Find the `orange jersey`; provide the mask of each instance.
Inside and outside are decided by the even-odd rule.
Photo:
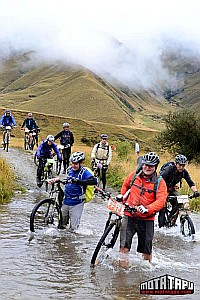
[[[123,184],[121,190],[121,194],[123,195],[130,189],[130,193],[126,202],[131,206],[137,206],[141,205],[145,206],[148,210],[148,214],[142,214],[138,212],[135,213],[135,217],[140,219],[154,220],[155,214],[157,212],[165,206],[166,199],[168,194],[167,191],[167,187],[164,179],[161,179],[157,190],[155,195],[154,188],[157,176],[155,175],[149,180],[144,179],[142,176],[136,176],[133,184],[130,188],[130,184],[135,172],[133,172],[128,175]],[[129,213],[125,212],[125,215],[133,216]]]

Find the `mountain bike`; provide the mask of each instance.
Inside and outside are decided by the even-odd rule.
[[[164,226],[168,228],[169,228],[176,225],[177,216],[179,215],[180,217],[180,230],[181,234],[185,237],[189,237],[191,236],[193,240],[194,238],[195,232],[195,228],[192,220],[190,216],[189,215],[189,199],[195,198],[194,197],[194,195],[182,195],[178,196],[168,196],[167,199],[167,204],[164,211],[165,217],[165,221]],[[173,201],[174,203],[173,207],[172,209],[172,205]]]
[[[33,131],[31,131],[27,128],[26,128],[22,130],[26,131],[25,132],[24,141],[24,150],[33,150],[35,143],[35,139],[36,133],[33,129]],[[29,135],[32,134],[32,137]]]
[[[100,175],[102,167],[102,165],[99,160],[95,159],[94,163],[92,160],[91,165],[91,170],[93,171],[94,175],[97,179],[97,187],[101,186],[100,185]]]
[[[5,132],[5,135],[3,143],[3,150],[6,150],[8,152],[10,142],[11,134],[12,127],[10,126],[6,126],[1,129]],[[14,136],[13,134],[12,136]]]
[[[108,219],[107,219],[104,230],[103,234],[100,239],[93,253],[91,260],[91,265],[93,265],[102,264],[107,257],[108,257],[110,252],[113,248],[118,238],[120,230],[121,225],[121,221],[124,214],[124,210],[131,212],[133,214],[137,211],[137,207],[130,207],[125,203],[124,205],[122,202],[123,198],[124,197],[120,195],[115,197],[111,197],[111,193],[106,192],[101,189],[97,187],[95,187],[96,191],[101,194],[101,195],[104,199],[108,201],[107,206],[106,206],[109,211]]]
[[[51,189],[49,193],[49,198],[45,199],[42,200],[33,207],[30,218],[30,231],[33,232],[40,232],[45,230],[46,229],[51,228],[62,229],[62,212],[61,210],[64,193],[61,184],[64,184],[68,181],[64,180],[62,181],[58,178],[54,178],[52,179],[46,180],[48,185],[51,185]]]
[[[60,173],[63,159],[63,155],[62,151],[64,148],[68,148],[67,147],[63,145],[57,145],[58,148],[62,156],[62,161],[58,161],[60,160],[56,159],[56,174],[59,175]]]
[[[51,179],[53,178],[55,174],[54,169],[55,160],[52,158],[47,158],[41,157],[41,164],[38,165],[38,171],[40,174],[40,178],[41,178],[40,182],[41,182],[39,187],[41,187],[45,181],[46,188],[46,191],[48,191],[48,183],[47,179]]]

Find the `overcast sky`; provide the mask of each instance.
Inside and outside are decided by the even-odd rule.
[[[27,51],[32,50],[36,51],[38,60],[50,60],[58,59],[63,61],[81,64],[102,76],[112,76],[130,86],[140,85],[151,88],[157,78],[173,80],[163,67],[160,58],[163,48],[178,42],[190,50],[191,54],[200,54],[200,1],[194,0],[170,0],[166,1],[158,0],[122,0],[103,0],[99,1],[93,0],[58,0],[54,1],[48,0],[0,0],[0,58],[4,58],[13,51]],[[175,43],[165,42],[173,38]]]

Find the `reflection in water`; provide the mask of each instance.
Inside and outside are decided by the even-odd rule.
[[[33,240],[29,244],[29,216],[34,203],[33,194],[19,196],[8,205],[0,206],[1,218],[1,238],[0,243],[1,269],[1,284],[0,299],[113,299],[153,299],[139,294],[139,287],[141,282],[160,275],[169,274],[181,277],[195,282],[196,293],[199,293],[199,254],[199,240],[195,243],[185,241],[178,232],[165,233],[156,229],[155,233],[153,265],[151,265],[136,254],[137,237],[133,238],[133,248],[130,254],[129,264],[127,269],[120,268],[118,263],[119,253],[119,244],[117,244],[110,257],[102,266],[90,267],[90,259],[97,242],[102,233],[104,223],[107,216],[104,203],[93,203],[86,205],[79,233],[74,234],[64,230],[50,230],[43,234],[35,235]],[[196,217],[195,224],[199,222]],[[189,298],[195,298],[195,294]]]

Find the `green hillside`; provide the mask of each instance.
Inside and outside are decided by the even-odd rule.
[[[90,121],[138,127],[142,129],[155,128],[162,126],[159,116],[163,115],[169,107],[166,101],[163,101],[164,98],[157,95],[151,91],[145,91],[137,92],[131,91],[126,87],[120,84],[120,88],[112,85],[88,70],[77,66],[65,66],[58,62],[53,65],[33,65],[28,54],[20,56],[14,57],[3,62],[0,71],[0,107],[9,107],[15,109],[28,111],[33,111],[46,114],[57,115],[69,118],[75,118],[83,120]]]

